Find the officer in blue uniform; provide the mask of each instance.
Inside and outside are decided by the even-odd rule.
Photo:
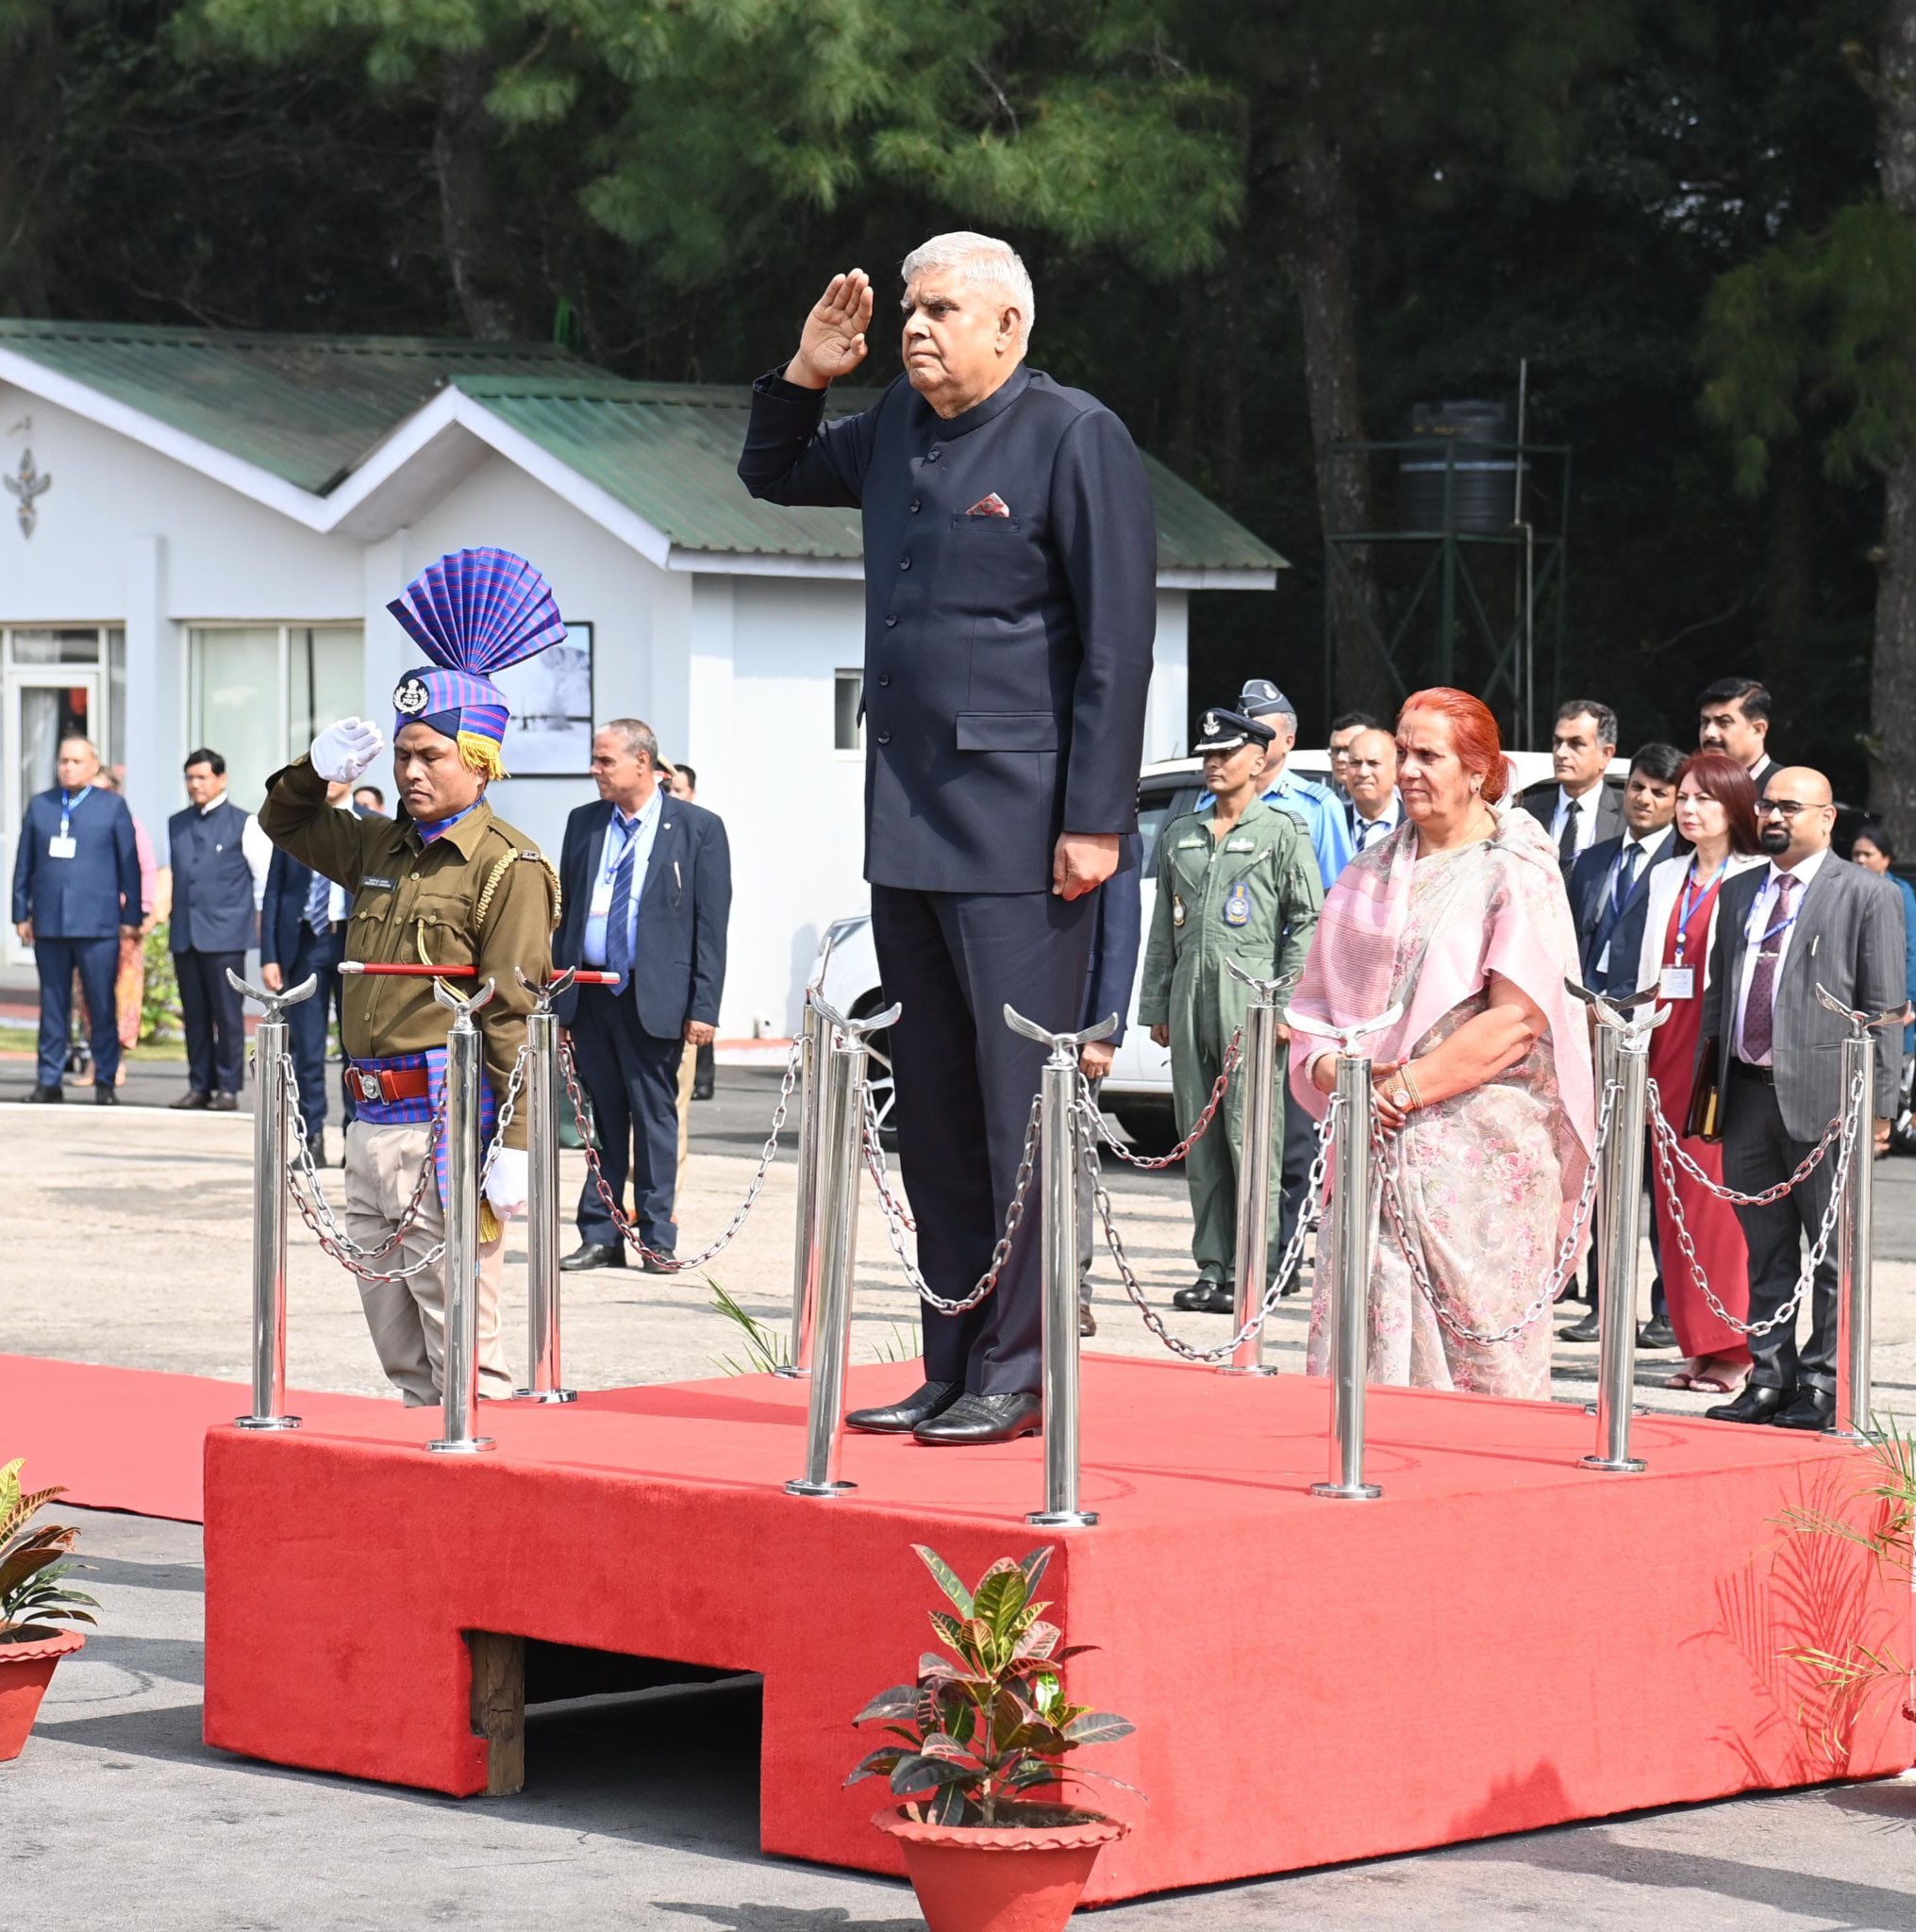
[[[867,867],[880,977],[904,1012],[892,1034],[900,1158],[926,1282],[946,1300],[964,1296],[989,1266],[1011,1193],[1043,1053],[1003,1024],[1004,1003],[1059,1031],[1078,1026],[1097,889],[1117,868],[1122,839],[1133,831],[1155,621],[1156,524],[1141,462],[1123,424],[1097,401],[1024,365],[1034,301],[1025,266],[1004,242],[962,233],[934,239],[904,263],[903,375],[861,413],[825,421],[827,386],[862,363],[874,296],[861,270],[835,276],[806,322],[797,355],[757,383],[740,475],[754,496],[784,504],[852,507],[862,510],[866,591]],[[1028,1209],[994,1292],[965,1315],[925,1314],[925,1384],[903,1402],[851,1414],[852,1425],[944,1443],[996,1441],[1038,1430],[1041,1421],[1038,1215]]]

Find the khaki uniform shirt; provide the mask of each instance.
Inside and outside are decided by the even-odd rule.
[[[494,995],[475,1016],[494,1100],[504,1100],[524,1041],[532,997],[519,983],[518,971],[536,982],[551,974],[550,939],[558,917],[558,884],[549,863],[525,835],[495,816],[486,800],[428,845],[410,819],[361,819],[327,806],[325,784],[304,756],[271,778],[258,822],[276,845],[355,894],[343,957],[350,961],[475,966],[477,974],[448,983],[468,997],[490,977]],[[342,1044],[350,1058],[375,1058],[444,1047],[453,1015],[434,998],[434,981],[427,977],[345,976]],[[507,1145],[525,1146],[525,1113],[522,1107],[506,1131]]]

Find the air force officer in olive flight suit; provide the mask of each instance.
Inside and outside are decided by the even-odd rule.
[[[753,495],[783,504],[859,507],[864,530],[867,875],[881,981],[904,1012],[892,1035],[900,1157],[926,1282],[943,1299],[963,1297],[988,1267],[1010,1197],[1043,1052],[1005,1027],[1004,1004],[1060,1031],[1078,1026],[1097,888],[1116,870],[1122,838],[1133,830],[1155,623],[1156,524],[1143,468],[1125,425],[1096,400],[1024,366],[1035,303],[1023,263],[1005,242],[963,233],[935,238],[903,263],[903,375],[860,413],[825,421],[828,384],[863,362],[874,292],[861,270],[835,276],[807,319],[796,356],[757,383],[740,475]],[[946,1443],[1001,1441],[1041,1427],[1039,1218],[1029,1208],[994,1292],[963,1316],[925,1313],[925,1386],[900,1403],[849,1416],[852,1425]]]

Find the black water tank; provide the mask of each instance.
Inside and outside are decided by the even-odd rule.
[[[1398,479],[1399,524],[1405,531],[1493,532],[1508,529],[1514,515],[1517,458],[1511,449],[1491,447],[1514,442],[1512,413],[1508,405],[1477,399],[1412,406],[1408,439],[1423,446],[1401,454]],[[1449,473],[1449,517],[1445,518],[1446,469]]]

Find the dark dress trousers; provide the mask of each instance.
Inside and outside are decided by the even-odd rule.
[[[1701,1027],[1703,1052],[1717,1039],[1725,1182],[1740,1192],[1759,1192],[1791,1174],[1842,1107],[1841,1043],[1848,1026],[1816,999],[1818,983],[1849,1008],[1884,1013],[1904,1002],[1905,938],[1900,896],[1891,882],[1828,853],[1801,895],[1774,990],[1772,1067],[1749,1069],[1739,1057],[1736,1021],[1753,907],[1772,870],[1754,867],[1725,881],[1721,891]],[[1836,1168],[1831,1153],[1790,1194],[1767,1206],[1736,1208],[1749,1254],[1750,1321],[1774,1317],[1794,1291],[1806,1246],[1814,1241],[1830,1205]],[[1753,1383],[1789,1391],[1802,1384],[1830,1393],[1835,1388],[1837,1241],[1833,1236],[1812,1283],[1810,1336],[1799,1350],[1796,1320],[1750,1338]],[[1892,1032],[1886,1052],[1879,1033],[1874,1112],[1893,1119],[1900,1073]],[[1866,1143],[1857,1158],[1874,1158]]]
[[[558,1019],[572,1031],[575,1060],[594,1113],[601,1166],[608,1188],[622,1204],[629,1176],[639,1233],[648,1247],[670,1254],[676,1247],[677,1081],[688,1021],[717,1025],[725,978],[731,887],[728,840],[721,818],[693,803],[666,797],[640,892],[632,975],[624,991],[595,987],[571,988],[553,1003]],[[562,912],[553,949],[555,970],[581,965],[593,883],[614,807],[603,800],[575,808],[568,820],[561,854]],[[618,1247],[623,1240],[590,1173],[578,1202],[577,1224],[583,1241]]]
[[[243,998],[226,978],[228,970],[241,972],[256,928],[253,877],[242,842],[247,814],[225,798],[208,811],[191,806],[169,819],[169,851],[175,890],[168,935],[180,993],[192,1090],[198,1092],[238,1093],[243,1078]]]
[[[1094,896],[1095,910],[1087,979],[1087,993],[1079,1022],[1080,1031],[1116,1014],[1120,1024],[1108,1041],[1114,1048],[1122,1044],[1128,1028],[1141,939],[1141,836],[1134,833],[1124,839],[1117,871]],[[1080,1283],[1083,1298],[1090,1298],[1085,1281],[1100,1235],[1089,1174],[1081,1176],[1078,1191]],[[1095,1099],[1102,1088],[1102,1080],[1090,1083]]]
[[[891,1037],[901,1170],[918,1225],[919,1265],[930,1288],[948,1300],[965,1295],[989,1265],[1011,1194],[1043,1052],[1005,1027],[1003,1005],[1059,1031],[1080,1024],[1096,895],[1067,903],[1048,890],[1058,834],[1132,833],[1155,625],[1156,527],[1146,477],[1125,425],[1093,398],[1022,367],[985,402],[945,421],[901,376],[862,412],[825,423],[825,395],[768,375],[758,381],[740,475],[753,496],[784,504],[854,507],[862,510],[866,604],[866,868],[880,978],[904,1013]],[[961,1317],[924,1311],[925,1374],[984,1395],[1037,1391],[1041,1369],[1040,1218],[1033,1195],[994,1293]]]
[[[329,1113],[325,1074],[328,1017],[342,1021],[343,981],[339,971],[346,941],[345,923],[351,914],[352,895],[347,893],[342,917],[317,931],[304,916],[314,874],[284,849],[275,846],[267,873],[260,913],[259,947],[261,965],[278,966],[288,991],[312,975],[320,982],[311,997],[286,1009],[290,1049],[294,1064],[300,1106],[309,1135],[324,1125]],[[342,1123],[349,1124],[355,1116],[351,1091],[342,1071]]]
[[[74,975],[79,974],[91,1021],[90,1039],[95,1081],[113,1084],[121,1059],[115,989],[121,924],[138,924],[142,917],[139,864],[131,815],[123,798],[96,786],[63,812],[75,848],[72,858],[54,858],[51,842],[61,833],[63,792],[58,787],[31,797],[21,827],[12,883],[12,920],[17,924],[30,918],[40,992],[37,1081],[41,1086],[59,1086],[65,1068]]]

